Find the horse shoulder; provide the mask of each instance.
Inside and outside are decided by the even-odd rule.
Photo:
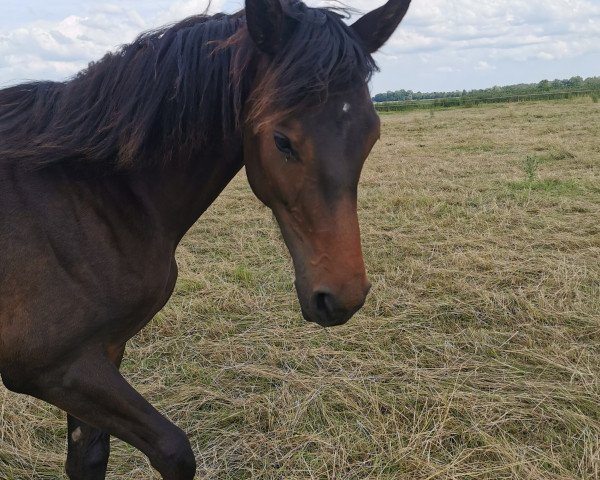
[[[110,188],[104,195],[102,188],[87,189],[80,185],[48,184],[20,182],[3,189],[3,200],[0,209],[0,373],[5,365],[18,365],[21,370],[27,365],[37,368],[94,343],[123,343],[140,330],[165,305],[173,290],[177,275],[173,242],[163,234],[150,213],[126,198],[129,193]]]

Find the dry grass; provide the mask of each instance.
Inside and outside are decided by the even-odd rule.
[[[572,101],[504,105],[384,116],[383,139],[369,160],[361,190],[361,210],[366,258],[374,288],[365,310],[346,327],[324,331],[301,320],[292,286],[291,265],[270,215],[252,196],[243,177],[239,176],[185,239],[179,254],[181,276],[175,296],[158,318],[131,343],[124,366],[125,375],[152,402],[189,433],[197,455],[200,479],[600,479],[600,107],[588,98]],[[0,479],[63,479],[65,421],[61,413],[48,406],[0,389]],[[115,439],[108,478],[137,479],[157,478],[142,455]]]

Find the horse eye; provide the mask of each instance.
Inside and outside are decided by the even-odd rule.
[[[274,132],[274,141],[276,146],[280,152],[284,154],[287,160],[295,157],[295,153],[293,148],[291,142],[288,137],[278,132]]]

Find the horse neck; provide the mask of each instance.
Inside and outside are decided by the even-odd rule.
[[[242,143],[241,137],[201,151],[189,161],[139,172],[133,179],[143,193],[147,208],[153,211],[164,230],[177,243],[214,201],[243,166]]]
[[[213,135],[213,141],[193,154],[185,153],[186,160],[179,161],[175,158],[172,163],[176,167],[156,167],[145,180],[150,186],[154,203],[162,218],[162,223],[175,237],[177,244],[189,229],[215,200],[243,166],[243,140],[241,131],[216,140],[221,135]],[[258,80],[257,74],[266,59],[261,56],[250,61],[246,69],[247,82],[251,91]],[[244,104],[250,93],[242,96]]]

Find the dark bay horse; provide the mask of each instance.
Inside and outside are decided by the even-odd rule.
[[[44,400],[68,412],[68,454],[66,469],[70,479],[104,479],[109,453],[109,435],[114,435],[143,451],[165,480],[192,480],[197,466],[186,435],[154,409],[118,372],[126,342],[149,322],[170,298],[178,275],[173,253],[182,237],[244,165],[253,191],[274,213],[295,265],[297,291],[304,318],[323,326],[343,325],[363,304],[369,289],[362,256],[357,211],[357,186],[364,162],[379,136],[379,122],[366,84],[376,67],[371,55],[387,41],[406,13],[411,0],[391,0],[348,27],[337,9],[309,8],[298,0],[246,0],[246,9],[234,15],[196,16],[166,28],[144,34],[132,43],[98,61],[66,83],[34,82],[0,90],[0,373],[6,388]]]

